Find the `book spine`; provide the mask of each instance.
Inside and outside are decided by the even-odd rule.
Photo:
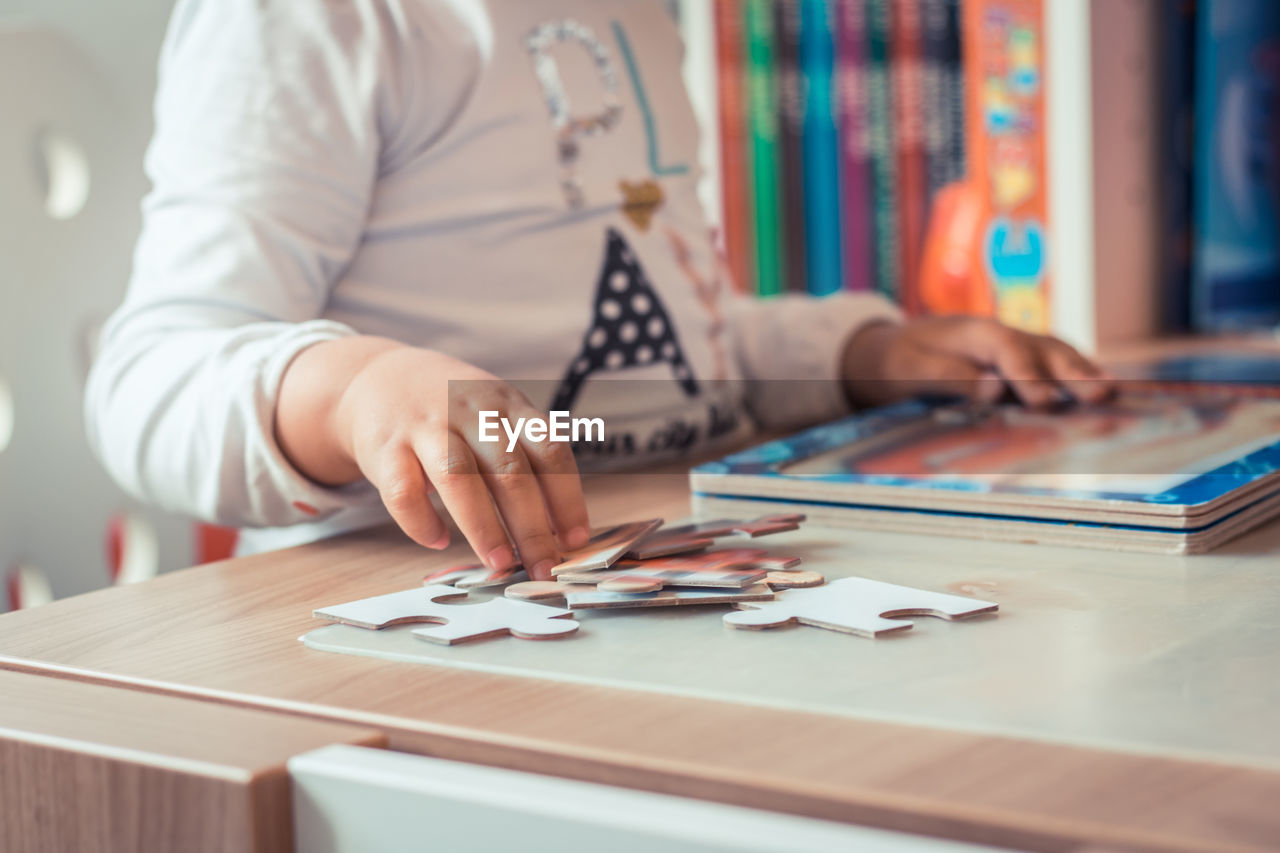
[[[804,179],[806,258],[809,293],[825,295],[840,289],[842,281],[840,235],[839,167],[837,122],[838,100],[834,95],[835,72],[833,8],[826,0],[802,0],[801,59],[804,80],[805,110],[803,163]]]
[[[741,0],[716,0],[714,5],[719,109],[722,206],[722,219],[726,257],[735,286],[740,291],[755,290],[755,284],[750,254],[752,250],[748,204],[747,172],[749,168],[746,133],[747,118],[744,99],[745,68],[743,62],[744,41]]]
[[[899,300],[909,314],[921,313],[919,269],[923,244],[927,186],[924,140],[924,107],[922,99],[921,61],[922,57],[920,8],[918,0],[891,0],[891,66],[893,141],[898,193]]]
[[[866,11],[868,110],[876,266],[875,273],[876,289],[891,299],[897,300],[899,296],[899,259],[896,184],[897,180],[892,127],[892,108],[889,55],[890,23],[889,0],[868,0]]]
[[[923,139],[926,168],[927,197],[930,202],[940,189],[964,177],[963,142],[963,75],[960,65],[959,0],[922,0],[920,7],[921,51],[921,92],[924,114]]]
[[[836,25],[840,134],[840,199],[843,234],[843,280],[845,289],[857,291],[873,290],[875,280],[875,247],[872,238],[873,233],[867,88],[865,0],[837,0]]]
[[[779,179],[778,156],[778,115],[775,86],[774,17],[770,0],[746,0],[745,24],[748,64],[748,108],[751,143],[752,178],[752,206],[754,213],[756,268],[756,293],[761,296],[772,296],[781,292],[783,283],[778,189]]]
[[[1194,127],[1192,119],[1195,87],[1195,0],[1171,3],[1158,24],[1159,34],[1159,141],[1160,199],[1159,274],[1161,283],[1160,330],[1167,332],[1183,332],[1190,328],[1190,313],[1192,234],[1192,153],[1194,146]]]
[[[804,143],[805,106],[799,62],[801,19],[800,0],[774,0],[776,47],[776,78],[779,119],[780,196],[782,203],[783,252],[786,290],[805,291],[808,277],[806,253],[803,149]]]
[[[945,9],[946,31],[942,56],[942,94],[946,119],[944,126],[947,182],[962,180],[968,173],[966,154],[966,81],[964,68],[963,39],[961,24],[961,0],[944,0]]]
[[[1280,110],[1277,105],[1275,45],[1280,38],[1280,6],[1268,0],[1236,0],[1228,15],[1220,4],[1201,3],[1197,13],[1194,186],[1193,319],[1197,331],[1223,332],[1280,326],[1280,158],[1276,155],[1280,129]]]

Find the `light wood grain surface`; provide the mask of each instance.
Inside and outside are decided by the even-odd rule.
[[[380,529],[295,549],[170,574],[134,587],[115,588],[0,617],[0,666],[65,675],[375,726],[385,732],[395,749],[919,833],[1040,850],[1070,850],[1089,844],[1109,848],[1222,851],[1272,849],[1280,837],[1280,774],[1271,769],[1090,748],[837,716],[318,653],[304,648],[296,638],[313,627],[311,608],[416,585],[427,570],[468,559],[460,549],[437,555],[418,548],[393,531]],[[606,477],[589,483],[594,523],[653,515],[676,519],[688,509],[686,479],[675,474]]]
[[[55,678],[0,670],[0,850],[82,853],[134,850],[167,851],[292,851],[292,810],[285,761],[294,755],[329,744],[383,745],[386,739],[378,730]]]

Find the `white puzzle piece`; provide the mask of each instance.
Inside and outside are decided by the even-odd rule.
[[[776,600],[761,604],[743,603],[740,610],[724,615],[724,623],[735,628],[763,629],[783,626],[794,622],[873,638],[888,633],[910,629],[913,623],[885,617],[930,616],[955,619],[997,611],[998,604],[961,596],[937,593],[864,578],[851,577],[809,589],[793,589],[779,595]]]
[[[315,616],[364,628],[377,629],[399,624],[418,622],[442,624],[414,631],[413,635],[427,641],[445,644],[509,633],[523,639],[544,639],[562,637],[577,631],[579,622],[562,618],[570,615],[570,610],[503,598],[495,598],[481,603],[462,606],[447,603],[467,598],[468,592],[445,585],[433,585],[374,597],[313,611]]]

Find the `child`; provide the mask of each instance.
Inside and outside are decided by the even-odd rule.
[[[679,76],[683,47],[662,0],[178,0],[161,57],[155,133],[146,162],[153,183],[127,298],[107,325],[86,394],[90,440],[119,483],[149,503],[227,524],[276,530],[245,531],[245,549],[285,546],[392,517],[413,540],[434,549],[450,543],[433,491],[478,555],[496,569],[521,559],[537,578],[587,537],[588,519],[573,455],[562,442],[480,442],[480,411],[516,419],[557,409],[602,416],[607,434],[591,454],[640,462],[664,447],[699,452],[763,426],[779,429],[837,416],[851,404],[881,403],[921,389],[996,395],[1007,381],[1028,405],[1046,404],[1062,380],[1087,401],[1108,391],[1095,368],[1067,345],[976,319],[944,318],[900,323],[892,306],[870,294],[757,301],[734,296],[718,263],[695,195],[697,128]],[[544,380],[526,396],[512,380]]]

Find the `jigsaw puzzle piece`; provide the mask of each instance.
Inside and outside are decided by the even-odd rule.
[[[630,593],[644,593],[660,591],[664,586],[663,581],[659,579],[625,575],[604,579],[596,584],[596,589],[607,592]]]
[[[709,551],[698,554],[690,554],[658,558],[644,561],[643,567],[651,569],[686,572],[758,571],[787,571],[800,564],[800,558],[789,556],[777,556],[758,548],[729,548]]]
[[[504,594],[507,598],[523,601],[545,601],[562,600],[567,592],[571,590],[588,591],[596,588],[589,584],[573,584],[555,581],[525,581],[508,587],[504,590]]]
[[[566,605],[572,610],[597,609],[614,609],[751,602],[768,602],[774,598],[774,594],[767,584],[759,583],[745,589],[707,589],[687,590],[666,589],[648,593],[622,593],[602,591],[598,589],[567,592],[564,597]]]
[[[519,567],[508,569],[491,569],[479,563],[439,570],[423,577],[423,585],[450,585],[462,589],[484,589],[527,580],[527,574]]]
[[[534,640],[557,639],[576,633],[580,623],[563,617],[571,615],[569,610],[505,598],[493,598],[481,603],[465,606],[444,604],[437,613],[437,620],[444,623],[412,631],[414,637],[436,643],[451,645],[459,642],[509,634],[522,639]]]
[[[466,592],[447,585],[435,585],[372,597],[312,611],[314,616],[342,623],[370,629],[379,629],[398,624],[436,621],[436,615],[445,605],[436,603],[453,599],[462,599],[468,596]]]
[[[800,557],[775,555],[758,548],[731,548],[708,552],[718,556],[724,566],[735,565],[742,569],[753,568],[763,569],[767,571],[793,571],[801,562]]]
[[[690,570],[653,568],[651,562],[630,562],[624,561],[616,564],[612,569],[589,573],[577,573],[562,575],[559,580],[575,583],[597,583],[600,589],[622,590],[605,584],[631,579],[648,581],[657,584],[657,588],[668,586],[743,588],[766,579],[767,571],[760,569],[736,570]]]
[[[710,538],[690,538],[679,535],[666,537],[659,535],[655,538],[651,538],[641,542],[634,546],[623,556],[631,559],[644,560],[661,557],[704,551],[714,545],[714,540]]]
[[[711,521],[697,522],[657,530],[641,541],[627,556],[642,559],[691,552],[712,546],[714,539],[735,535],[755,537],[797,529],[807,516],[801,514],[772,514],[749,520],[719,519]]]
[[[660,529],[647,538],[653,540],[664,538],[703,539],[712,539],[732,535],[735,526],[743,522],[733,519],[718,519],[714,520],[688,523]]]
[[[589,571],[599,568],[607,568],[622,557],[623,553],[637,540],[646,536],[662,524],[662,519],[651,519],[643,521],[631,522],[595,530],[585,546],[565,552],[563,561],[553,574],[559,574],[563,571]],[[468,564],[439,570],[425,575],[423,585],[446,584],[462,589],[479,589],[495,587],[530,580],[520,564],[508,569],[491,569],[481,564]]]
[[[752,538],[795,530],[799,528],[801,522],[805,520],[806,516],[802,514],[777,514],[764,516],[753,520],[737,524],[733,529],[734,534],[747,536]]]
[[[364,599],[313,611],[316,617],[369,629],[380,629],[399,624],[414,623],[442,623],[428,628],[412,631],[413,635],[429,641],[447,644],[508,633],[526,639],[542,639],[559,637],[575,632],[579,626],[577,622],[561,618],[571,615],[569,610],[499,598],[467,606],[456,606],[448,603],[467,598],[467,591],[444,585],[433,585]]]
[[[806,588],[820,586],[825,583],[825,577],[817,572],[809,571],[769,571],[766,577],[766,581],[772,589],[776,590]]]
[[[570,572],[609,568],[639,541],[659,528],[663,522],[660,518],[619,524],[596,530],[586,545],[566,553],[563,562],[551,570],[554,577]]]
[[[763,629],[783,626],[794,622],[869,637],[910,629],[913,623],[888,617],[933,616],[948,619],[956,619],[997,611],[997,604],[960,596],[938,593],[862,578],[844,578],[827,585],[810,589],[792,589],[774,601],[763,604],[742,604],[742,609],[724,616],[725,624],[737,628]]]

